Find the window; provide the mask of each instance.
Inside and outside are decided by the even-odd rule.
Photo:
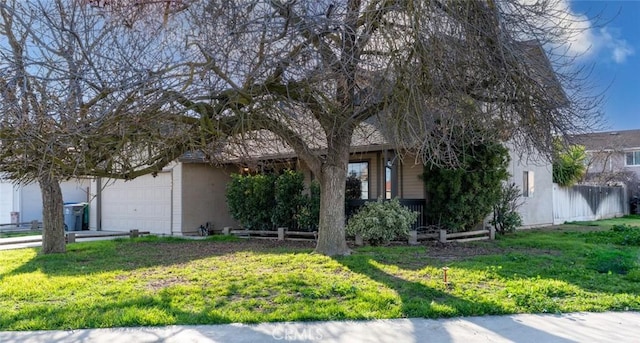
[[[366,161],[364,162],[350,162],[348,165],[348,171],[347,175],[359,179],[361,183],[361,192],[360,199],[369,199],[368,188],[368,177],[369,165]]]
[[[525,197],[532,197],[534,192],[534,172],[532,171],[524,171],[523,174],[523,179],[522,196]]]
[[[385,168],[385,199],[391,199],[392,197],[392,168],[390,164],[386,164],[388,165]]]
[[[629,166],[639,166],[640,164],[640,151],[636,151],[632,152],[627,152],[626,155],[626,165]]]

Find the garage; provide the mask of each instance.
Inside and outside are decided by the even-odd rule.
[[[153,234],[171,235],[171,216],[172,181],[171,172],[163,172],[154,177],[148,174],[130,181],[112,180],[105,183],[101,193],[101,229],[107,231],[128,231],[134,229],[148,231]]]

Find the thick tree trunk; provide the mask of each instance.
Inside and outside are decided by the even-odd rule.
[[[63,207],[63,199],[59,181],[58,179],[46,173],[39,176],[38,180],[42,194],[43,206],[43,227],[42,250],[43,254],[62,253],[66,251],[64,226]]]
[[[320,214],[318,240],[316,248],[316,252],[329,256],[342,255],[348,255],[350,251],[346,244],[345,229],[345,186],[349,154],[347,145],[340,152],[331,156],[335,157],[333,163],[327,163],[323,164],[319,179],[321,191]]]

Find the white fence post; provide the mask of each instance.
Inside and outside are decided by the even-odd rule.
[[[439,240],[441,243],[445,243],[447,242],[447,238],[446,237],[447,233],[446,230],[440,230],[439,233]]]
[[[408,245],[418,245],[417,230],[410,230],[409,233]]]
[[[278,233],[278,240],[280,241],[284,241],[285,239],[285,234],[286,228],[284,227],[279,227],[278,229],[277,227]]]
[[[75,243],[76,241],[76,234],[72,232],[68,232],[70,233],[67,233],[67,243]]]

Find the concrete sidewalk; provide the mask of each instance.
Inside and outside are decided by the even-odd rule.
[[[42,235],[34,235],[30,236],[23,236],[4,238],[0,238],[0,250],[10,250],[17,249],[38,247],[42,246]],[[103,231],[86,230],[82,231],[76,231],[64,232],[67,233],[76,233],[76,242],[84,242],[100,240],[110,240],[120,238],[128,238],[128,235],[118,236],[111,236],[114,234],[129,234],[125,232],[115,231]],[[97,237],[84,238],[82,237],[88,235],[95,236]]]
[[[78,342],[114,343],[145,342],[237,342],[241,343],[260,342],[384,342],[396,343],[417,342],[459,342],[464,343],[487,342],[539,342],[543,343],[564,342],[640,342],[640,312],[607,312],[605,313],[576,313],[561,315],[523,315],[472,317],[436,320],[420,319],[399,319],[395,320],[269,323],[254,325],[233,324],[225,325],[215,325],[125,328],[58,331],[12,332],[0,332],[0,343]]]

